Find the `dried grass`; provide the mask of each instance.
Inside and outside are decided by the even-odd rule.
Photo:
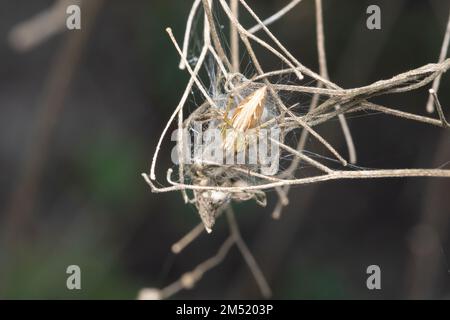
[[[263,21],[258,16],[244,0],[230,0],[230,5],[224,0],[195,0],[187,24],[184,43],[181,49],[170,28],[166,29],[181,58],[180,68],[186,68],[191,76],[180,102],[167,123],[156,148],[149,174],[142,174],[154,193],[181,191],[186,202],[195,204],[207,230],[210,231],[217,217],[226,209],[231,234],[215,256],[183,276],[175,283],[160,291],[159,297],[166,298],[183,289],[191,289],[204,273],[222,261],[234,243],[243,255],[265,297],[270,296],[270,290],[252,255],[242,240],[231,206],[232,202],[256,199],[261,205],[265,205],[265,191],[275,189],[279,197],[279,201],[273,213],[273,218],[279,218],[283,207],[289,203],[288,193],[291,186],[308,184],[333,180],[420,177],[441,177],[450,178],[450,170],[436,169],[399,169],[369,170],[357,169],[347,164],[356,162],[356,149],[345,116],[360,112],[375,112],[444,128],[449,127],[436,93],[439,85],[439,79],[450,67],[450,59],[445,59],[450,29],[447,30],[439,63],[426,65],[359,88],[343,89],[331,81],[327,69],[322,7],[322,0],[316,0],[317,43],[320,70],[319,74],[300,63],[268,28],[269,24],[273,23],[295,7],[301,0],[292,1],[280,11]],[[177,178],[173,178],[173,169],[169,168],[166,175],[168,186],[156,187],[156,166],[160,149],[166,135],[176,118],[178,119],[179,141],[183,141],[183,129],[190,128],[195,121],[223,121],[223,101],[231,97],[237,99],[264,86],[267,87],[270,98],[266,106],[275,109],[274,117],[259,125],[265,128],[276,125],[282,129],[283,135],[280,141],[272,140],[293,159],[288,167],[274,176],[264,175],[256,168],[243,165],[227,165],[205,162],[187,166],[180,163]],[[430,89],[430,97],[437,111],[437,117],[427,117],[376,104],[369,100],[377,96],[409,92],[423,87],[434,81],[434,89]],[[349,159],[342,155],[314,128],[335,118],[339,119],[347,143]],[[193,67],[188,63],[188,54],[192,22],[202,3],[204,14],[203,46]],[[308,136],[312,136],[341,164],[341,168],[335,169],[310,157],[304,152]],[[217,23],[214,19],[213,10],[223,10],[230,24],[230,36],[231,48],[228,56],[217,30]],[[258,44],[286,66],[282,69],[269,71],[262,67],[253,45]],[[200,79],[199,75],[201,68],[209,68],[206,62],[208,57],[213,60],[218,74],[213,85],[220,94],[212,94]],[[304,115],[295,110],[298,104],[288,105],[284,92],[291,96],[312,95],[309,109]],[[185,120],[184,110],[189,95],[195,87],[205,99]],[[257,75],[240,74],[239,45],[244,47],[246,53],[250,58]],[[202,227],[199,225],[185,237],[173,246],[173,252],[179,253],[201,233]],[[246,28],[239,21],[238,12],[243,9],[257,21],[254,27]],[[302,163],[317,169],[309,176],[296,177],[297,169]],[[290,146],[285,137],[291,131],[301,132],[301,138],[297,146]],[[282,75],[295,77],[295,84],[281,83],[273,80]],[[178,149],[179,159],[183,159],[184,147],[182,142]],[[264,32],[270,43],[257,36],[257,32]],[[212,193],[221,193],[220,201],[213,200]],[[307,82],[316,86],[301,84]]]

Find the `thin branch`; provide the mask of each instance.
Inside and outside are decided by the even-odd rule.
[[[239,43],[239,37],[238,33],[237,26],[230,21],[230,30],[231,28],[230,35],[231,51],[232,65],[232,69],[234,73],[239,73],[240,71],[240,66]],[[239,0],[230,0],[231,4],[230,6],[234,16],[239,17]]]
[[[450,125],[448,121],[446,119],[441,105],[438,97],[434,89],[430,89],[429,92],[430,94],[433,98],[433,100],[436,106],[437,111],[443,127],[448,128],[450,127]]]
[[[231,204],[227,209],[226,212],[231,232],[237,246],[245,260],[251,271],[259,287],[262,294],[265,298],[270,298],[272,294],[270,287],[267,282],[258,264],[245,243],[242,238]]]
[[[316,18],[317,40],[317,46],[318,50],[319,60],[320,73],[323,78],[330,80],[327,63],[325,44],[324,26],[323,19],[323,13],[322,0],[315,0],[316,8]],[[349,154],[349,159],[350,163],[355,164],[357,161],[356,151],[353,139],[347,122],[344,114],[339,114],[338,118],[344,135]],[[334,108],[338,110],[340,107],[337,103]],[[322,86],[321,82],[319,85]]]
[[[184,59],[187,59],[189,44],[190,36],[191,34],[193,21],[196,14],[198,10],[201,0],[195,0],[192,6],[188,17],[186,26],[184,39],[183,44],[183,50],[182,50]],[[180,59],[179,68],[183,70],[185,69],[185,64],[183,59]]]
[[[169,187],[157,188],[151,181],[145,172],[142,175],[145,180],[150,186],[155,193],[178,191],[185,189],[191,190],[218,191],[233,193],[238,193],[246,191],[265,190],[274,188],[279,186],[290,185],[302,185],[328,181],[349,179],[353,180],[362,179],[401,178],[414,177],[425,177],[450,178],[450,170],[436,169],[396,169],[374,170],[343,171],[337,170],[330,174],[316,176],[296,179],[288,179],[272,183],[240,187],[226,187],[204,186],[181,184],[172,180],[171,177],[173,170],[168,168],[167,176],[167,180],[173,187]]]
[[[212,38],[213,43],[217,52],[218,52],[219,56],[224,63],[227,67],[227,68],[231,70],[232,69],[232,65],[231,65],[221,44],[217,31],[212,13],[211,8],[211,6],[212,0],[202,0],[203,6],[204,9],[209,23],[210,30],[210,34]]]
[[[171,28],[167,28],[166,31],[168,34],[176,49],[181,57],[185,60],[185,64],[187,69],[198,88],[210,105],[215,107],[218,108],[216,104],[213,100],[209,95],[203,85],[198,78],[198,72],[194,72],[188,63],[182,55],[182,52],[174,36]],[[202,67],[202,65],[198,63],[196,64],[200,67],[198,68]],[[209,46],[204,48],[209,49]]]
[[[29,19],[13,27],[8,36],[9,42],[13,48],[21,52],[25,52],[34,48],[53,36],[66,30],[66,25],[65,23],[67,18],[66,9],[69,5],[74,4],[81,6],[82,4],[81,0],[56,0],[52,6]]]
[[[150,172],[150,177],[152,180],[156,180],[155,169],[157,158],[164,138],[174,119],[183,107],[190,93],[195,81],[195,77],[191,76],[191,77],[187,86],[178,105],[168,121],[160,137],[153,156]],[[204,46],[194,70],[194,75],[198,74],[199,71],[204,61],[208,48]]]
[[[300,159],[311,165],[316,168],[326,173],[333,173],[333,170],[332,170],[326,166],[318,162],[298,151],[274,139],[271,139],[271,142],[276,144],[287,151],[296,156]]]
[[[229,77],[229,74],[219,57],[212,46],[210,45],[209,44],[208,49],[211,53],[213,57],[217,63],[219,67],[220,70],[223,74],[226,79]]]
[[[300,81],[304,78],[300,71],[297,71],[297,69],[292,62],[288,60],[285,56],[276,50],[268,44],[259,38],[250,33],[241,25],[228,6],[225,0],[219,0],[222,6],[222,7],[232,23],[237,27],[242,39],[242,35],[251,39],[252,39],[268,49],[271,52],[277,56],[287,64],[292,70],[296,70],[295,73]]]
[[[203,223],[200,223],[195,227],[181,239],[172,245],[171,249],[174,254],[177,254],[184,250],[186,247],[202,234],[205,229]]]
[[[298,4],[303,0],[293,0],[290,2],[284,7],[279,11],[266,19],[263,22],[264,26],[268,26],[272,24],[281,18],[290,11]],[[253,27],[248,30],[251,33],[255,33],[262,29],[262,25],[258,23]]]
[[[289,203],[288,193],[286,191],[283,187],[276,187],[275,189],[278,195],[279,199],[280,202],[282,206],[287,206]]]
[[[450,11],[449,14],[446,30],[441,49],[440,53],[439,62],[443,62],[447,56],[450,43]],[[430,93],[426,107],[426,109],[429,113],[433,113],[434,111],[434,104],[432,95]],[[442,75],[440,75],[434,80],[433,84],[432,89],[437,93],[439,89],[441,78]]]
[[[145,289],[140,291],[151,290],[153,294],[151,298],[162,299],[167,299],[171,297],[183,289],[187,290],[193,288],[196,284],[203,276],[207,272],[221,263],[225,258],[235,242],[234,236],[229,236],[219,249],[217,253],[212,257],[200,264],[193,270],[182,275],[178,280],[173,283],[162,289]]]
[[[417,89],[435,80],[450,68],[450,58],[437,64],[430,64],[360,88],[344,89],[330,81],[326,57],[322,5],[322,0],[316,0],[317,30],[317,41],[320,75],[300,63],[266,27],[281,17],[298,4],[299,0],[292,1],[283,9],[268,19],[262,21],[244,0],[218,0],[230,22],[231,64],[221,43],[212,11],[213,0],[202,0],[204,11],[204,42],[199,59],[193,70],[186,59],[193,19],[200,3],[195,0],[189,16],[182,50],[178,44],[169,28],[167,32],[181,58],[181,64],[189,71],[190,79],[179,105],[170,118],[160,138],[153,158],[150,175],[141,174],[154,192],[182,191],[185,196],[188,189],[194,192],[193,201],[199,210],[215,219],[217,213],[228,207],[227,215],[232,234],[214,257],[204,262],[191,272],[185,274],[176,282],[162,290],[150,289],[146,292],[147,296],[159,298],[169,297],[180,290],[192,288],[205,272],[222,261],[232,245],[236,243],[257,281],[264,296],[270,296],[270,289],[252,255],[243,241],[230,205],[232,201],[260,200],[266,190],[275,189],[280,199],[273,213],[274,218],[279,218],[283,206],[289,203],[288,193],[291,186],[346,179],[369,179],[419,177],[433,177],[450,178],[450,170],[430,169],[341,170],[335,170],[307,156],[303,152],[309,133],[324,146],[345,166],[347,162],[313,127],[338,117],[347,141],[351,162],[357,161],[354,146],[344,115],[360,111],[375,111],[402,118],[444,127],[450,126],[446,120],[436,92],[430,91],[438,110],[439,119],[421,116],[374,104],[368,100],[378,95],[406,92]],[[266,85],[269,93],[268,101],[277,108],[279,113],[258,124],[255,130],[276,126],[282,129],[281,141],[271,140],[294,157],[289,167],[275,176],[260,174],[257,169],[243,165],[228,165],[203,161],[184,171],[184,165],[180,163],[177,181],[172,178],[173,169],[167,170],[166,179],[170,186],[158,187],[154,184],[156,159],[166,132],[178,114],[178,129],[191,128],[193,120],[205,125],[212,122],[214,127],[220,126],[223,121],[223,100],[230,97],[242,97],[243,92],[254,90]],[[295,104],[288,108],[279,95],[282,91],[314,94],[309,111],[300,117],[294,113]],[[285,69],[265,72],[249,40],[256,42],[287,65]],[[217,78],[211,83],[220,97],[208,93],[207,86],[201,82],[199,74],[208,53],[212,56]],[[305,74],[317,81],[317,87],[301,85],[288,85],[270,82],[271,77],[294,73],[300,81]],[[258,74],[249,79],[239,72],[239,36]],[[194,84],[206,100],[184,120],[183,106]],[[201,224],[172,246],[173,252],[178,253],[193,241],[204,230]],[[239,23],[239,2],[258,23],[249,31]],[[296,178],[295,172],[301,160],[322,172],[318,175]],[[286,133],[297,129],[304,129],[296,150],[285,143]],[[275,48],[252,33],[262,29],[275,44]],[[183,161],[184,149],[183,134],[179,134],[179,158]],[[184,174],[190,174],[189,185],[184,180]],[[319,105],[321,95],[328,99]],[[213,197],[213,191],[220,192],[219,197]],[[248,180],[247,177],[258,178]]]
[[[287,113],[297,121],[299,125],[307,130],[333,154],[345,166],[347,162],[329,143],[316,132],[306,123],[301,119],[295,116],[284,104],[275,91],[271,83],[266,79],[264,79],[264,82],[268,87],[271,94],[278,104],[282,110],[282,111]],[[255,67],[260,75],[265,74],[257,58],[247,37],[257,38],[247,32],[233,15],[229,8],[224,0],[220,0],[221,3],[224,10],[230,19],[238,26],[238,30],[240,34],[241,38],[245,45]],[[242,0],[239,1],[247,6]],[[280,53],[277,54],[283,57]],[[292,66],[293,70],[296,68]]]

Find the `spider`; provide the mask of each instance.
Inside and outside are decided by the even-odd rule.
[[[263,114],[264,106],[267,96],[267,86],[263,86],[249,95],[240,102],[235,109],[231,119],[227,118],[234,99],[230,96],[223,118],[224,124],[222,127],[223,145],[224,149],[229,151],[234,149],[238,152],[242,150],[245,145],[246,135],[249,130],[257,128],[260,124],[260,121]],[[232,132],[227,132],[230,127]]]

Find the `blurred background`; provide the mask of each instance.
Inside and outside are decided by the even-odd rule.
[[[11,32],[17,25],[54,5],[50,0],[0,0],[0,298],[134,299],[142,287],[164,287],[215,253],[228,234],[225,219],[220,219],[212,235],[205,234],[179,255],[172,255],[170,246],[199,222],[195,207],[185,205],[179,193],[152,194],[139,173],[148,171],[152,155],[161,131],[181,96],[188,78],[186,72],[178,70],[178,57],[164,30],[170,25],[181,42],[191,2],[178,0],[150,1],[89,0],[90,7],[82,10],[82,30],[62,32],[27,50],[11,43]],[[268,279],[276,299],[371,299],[450,298],[449,181],[444,179],[395,179],[370,181],[338,181],[294,188],[281,220],[275,222],[270,215],[277,200],[275,192],[269,193],[268,208],[262,208],[251,202],[235,205],[237,216],[243,236]],[[330,78],[344,88],[364,85],[438,60],[450,7],[449,0],[392,0],[378,1],[324,0],[325,31]],[[381,115],[365,115],[349,119],[361,166],[375,168],[420,167],[450,167],[450,131]],[[224,263],[207,273],[193,290],[180,292],[175,298],[204,299],[261,298],[257,285],[238,251],[234,247]],[[305,0],[284,18],[272,26],[272,30],[303,64],[317,70],[314,1]],[[428,87],[416,92],[379,98],[377,102],[411,112],[425,115]],[[372,4],[380,5],[382,12],[382,30],[370,32],[366,27],[366,8]],[[287,0],[258,1],[248,0],[260,17],[268,16],[286,4]],[[74,264],[82,268],[82,291],[66,289],[66,267]],[[382,290],[369,291],[366,286],[366,267],[373,264],[380,265]],[[320,130],[345,154],[345,146],[337,122],[330,122]],[[450,76],[443,77],[439,96],[445,110],[450,103]],[[171,142],[164,144],[160,160],[161,171],[171,166]]]

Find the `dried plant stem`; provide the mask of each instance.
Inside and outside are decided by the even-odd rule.
[[[327,112],[330,108],[334,108],[335,104],[339,103],[343,108],[346,103],[355,104],[355,101],[359,99],[361,102],[366,99],[384,94],[404,92],[414,90],[424,86],[435,79],[440,74],[447,71],[450,67],[450,59],[448,59],[443,62],[438,64],[429,64],[419,68],[397,75],[390,79],[378,81],[370,85],[353,89],[345,90],[345,95],[336,98],[332,97],[307,114],[305,118],[310,119],[315,116]],[[410,83],[416,83],[411,86]]]
[[[256,14],[244,0],[239,0],[243,6],[257,22],[265,32],[278,47],[280,48],[281,52],[292,61],[297,63],[297,60],[284,46],[272,33]],[[304,76],[300,76],[299,79],[301,80]],[[235,21],[238,21],[235,16]],[[222,0],[220,0],[223,4]]]
[[[153,156],[150,173],[150,177],[152,180],[156,180],[155,169],[157,158],[164,138],[173,121],[179,112],[183,107],[190,93],[196,78],[192,76],[189,81],[187,86],[177,107],[171,116],[164,129],[160,137],[155,151]],[[194,75],[198,74],[199,71],[203,63],[206,56],[207,51],[208,47],[204,46],[201,53],[198,61],[193,72]]]
[[[289,204],[288,191],[288,190],[286,191],[285,187],[276,187],[275,189],[277,193],[279,198],[279,202],[282,206],[286,206]]]
[[[324,79],[329,80],[329,76],[326,57],[323,17],[322,2],[321,0],[316,0],[316,24],[317,46],[319,61],[320,74]],[[344,116],[340,113],[338,116],[347,144],[349,151],[349,159],[351,163],[356,163],[356,152],[351,134]],[[310,105],[309,111],[313,110],[318,104],[320,95],[318,91],[321,91],[324,85],[323,82],[319,82]],[[301,158],[297,157],[292,162],[287,170],[281,175],[286,178],[294,173],[300,163]],[[297,147],[298,152],[302,152],[305,148],[309,132],[303,129]],[[279,201],[272,216],[277,219],[280,217],[282,205]],[[287,186],[283,189],[286,194],[289,192],[289,187]],[[339,110],[339,106],[335,105],[336,110]],[[328,89],[324,89],[328,92]]]
[[[271,290],[260,268],[247,246],[243,240],[236,221],[231,206],[227,206],[226,210],[228,223],[230,228],[230,235],[221,246],[216,254],[199,265],[191,271],[185,273],[175,282],[160,290],[156,290],[158,299],[167,299],[184,289],[192,289],[195,285],[203,276],[207,272],[221,263],[225,258],[231,248],[235,244],[241,253],[255,278],[262,295],[266,298],[271,297]],[[172,246],[172,251],[176,254],[180,252],[195,239],[201,234],[204,229],[203,225],[198,225],[190,232],[179,241]]]
[[[195,269],[182,275],[178,280],[164,288],[160,290],[158,296],[162,299],[167,299],[184,289],[192,289],[195,285],[203,276],[207,272],[218,265],[224,260],[227,255],[229,251],[235,243],[234,237],[230,235],[227,239],[222,245],[214,256],[208,259],[202,263],[198,265]]]
[[[317,46],[319,59],[319,63],[320,75],[329,81],[329,75],[326,56],[325,43],[324,27],[323,18],[323,9],[321,0],[315,0],[315,4],[316,8],[315,10],[316,14],[316,28]]]
[[[231,207],[232,202],[256,199],[258,203],[265,205],[265,190],[275,189],[279,198],[273,213],[273,218],[279,218],[283,207],[289,203],[288,193],[292,186],[347,179],[353,180],[416,177],[431,177],[450,178],[450,170],[436,169],[414,169],[352,170],[344,168],[335,169],[306,155],[304,151],[308,136],[312,136],[323,146],[345,167],[348,163],[331,144],[316,131],[316,127],[335,118],[339,120],[348,147],[349,159],[352,163],[356,162],[356,151],[345,116],[357,112],[375,112],[445,128],[450,127],[435,90],[430,90],[430,98],[436,107],[438,119],[402,111],[370,102],[371,98],[382,95],[407,92],[420,88],[432,82],[439,84],[440,78],[450,67],[450,59],[445,60],[446,53],[441,53],[440,63],[426,65],[359,88],[343,89],[330,80],[326,53],[322,1],[315,0],[319,74],[300,63],[275,36],[267,26],[280,18],[298,4],[301,0],[290,1],[284,8],[263,22],[244,0],[217,0],[221,6],[213,6],[213,0],[195,0],[189,15],[182,50],[169,27],[167,31],[181,59],[180,67],[186,68],[191,77],[179,104],[166,125],[158,142],[151,166],[150,175],[141,174],[154,193],[182,191],[185,201],[196,205],[207,226],[226,208],[231,234],[214,257],[201,264],[191,272],[184,274],[178,281],[158,292],[158,297],[168,297],[182,289],[191,289],[205,272],[222,262],[232,245],[236,244],[253,274],[264,297],[270,296],[270,288],[254,258],[243,241]],[[259,169],[243,165],[225,164],[202,160],[192,165],[180,164],[176,181],[173,168],[167,170],[166,179],[169,186],[162,187],[156,186],[155,168],[158,155],[163,140],[174,119],[178,115],[178,130],[190,129],[197,120],[206,128],[216,128],[226,122],[223,112],[225,100],[237,103],[251,92],[256,92],[265,86],[267,90],[266,110],[270,116],[251,130],[269,129],[275,126],[282,130],[280,140],[271,139],[271,145],[275,144],[293,158],[288,168],[272,176],[259,173]],[[191,67],[186,59],[193,20],[201,3],[204,10],[204,43],[196,65]],[[220,21],[215,22],[212,7],[224,10],[230,24],[230,52],[228,57],[217,31]],[[279,59],[285,69],[265,71],[253,47],[253,41]],[[313,94],[309,109],[305,114],[300,115],[295,111],[298,104],[283,102],[285,92],[301,94]],[[194,85],[205,99],[185,120],[183,107]],[[202,233],[204,225],[199,225],[171,247],[174,253],[179,253]],[[288,74],[295,75],[300,81],[305,74],[316,82],[315,87],[295,82],[289,85],[275,82],[272,78]],[[240,39],[243,44],[242,50],[248,55],[257,75],[240,74]],[[208,83],[203,83],[199,75],[201,66],[205,66],[206,56],[214,65],[214,78]],[[238,21],[240,4],[258,24],[248,30]],[[291,147],[285,140],[287,133],[301,131],[301,137],[296,147]],[[178,133],[178,156],[182,163],[184,153],[184,133]],[[313,167],[306,175],[297,178],[296,171],[301,162]],[[259,30],[263,31],[273,45],[255,35]],[[448,35],[448,29],[442,47],[448,47]],[[187,190],[193,191],[194,198],[189,200]],[[156,292],[149,290],[149,297]]]
[[[271,217],[275,220],[279,220],[281,217],[283,210],[284,207],[288,205],[288,203],[284,203],[281,197],[280,197],[272,212]],[[282,189],[283,193],[287,196],[290,190],[290,186],[284,186]]]
[[[251,271],[259,287],[262,294],[265,298],[270,298],[272,294],[270,287],[267,282],[261,270],[252,254],[243,240],[237,223],[235,217],[232,207],[228,205],[226,212],[231,232],[237,246],[245,260]]]
[[[430,94],[433,98],[442,126],[446,128],[450,127],[450,126],[449,122],[445,119],[445,116],[441,105],[438,97],[434,89],[430,89],[429,92]]]
[[[290,61],[288,59],[288,65],[292,68],[296,70],[298,69],[305,74],[323,83],[328,86],[333,87],[337,87],[335,84],[324,78],[311,70],[302,64],[290,53],[264,24],[254,12],[247,4],[244,0],[239,0],[247,10],[258,23],[262,28],[265,32],[278,47],[283,54],[282,54],[275,49],[259,38],[250,33],[241,26],[244,30],[244,34],[261,45],[265,47],[270,51],[275,54],[284,58],[283,53]],[[223,0],[220,0],[225,12],[227,12],[226,5]],[[298,67],[292,67],[292,63],[296,64]],[[302,80],[303,76],[296,75]],[[237,24],[240,23],[234,19]]]
[[[275,22],[281,18],[290,11],[298,4],[303,0],[293,0],[280,10],[274,14],[263,21],[264,26],[268,26]],[[256,24],[256,25],[248,30],[251,33],[255,33],[261,30],[262,28],[261,24]]]
[[[167,181],[173,186],[169,187],[158,188],[154,185],[148,175],[144,173],[142,175],[151,188],[154,193],[179,191],[183,189],[194,190],[214,191],[234,193],[257,190],[265,190],[286,185],[303,185],[334,180],[347,179],[355,180],[362,179],[400,178],[413,177],[425,177],[450,178],[450,170],[436,169],[398,169],[346,171],[336,170],[329,174],[297,179],[288,179],[276,182],[243,187],[223,187],[205,186],[181,184],[173,180],[171,177],[173,170],[168,168],[167,177]]]
[[[231,49],[232,65],[232,69],[234,73],[239,73],[240,71],[240,66],[239,43],[239,36],[238,32],[237,27],[236,25],[230,22],[230,30],[231,28],[230,37]],[[230,0],[231,2],[231,9],[233,13],[234,16],[239,17],[239,0]]]
[[[204,159],[203,164],[212,166],[223,167],[229,170],[237,171],[246,175],[262,179],[269,181],[278,182],[282,181],[284,180],[275,177],[262,174],[253,171],[248,169],[241,168],[236,166],[220,164],[220,163],[205,160]],[[315,160],[310,159],[313,161]]]
[[[266,86],[268,87],[271,94],[275,99],[277,103],[280,107],[282,111],[287,113],[297,121],[301,127],[308,131],[313,136],[326,147],[329,151],[335,155],[338,160],[345,166],[347,163],[345,159],[322,137],[315,131],[306,123],[304,121],[297,117],[287,108],[279,97],[277,92],[274,89],[272,85],[267,79],[263,79]],[[265,74],[260,64],[248,39],[249,35],[255,39],[259,39],[255,37],[247,32],[233,15],[229,8],[224,0],[220,0],[221,3],[224,10],[230,19],[237,25],[241,38],[245,45],[253,63],[259,74],[260,75]],[[279,53],[277,54],[282,57],[284,57]],[[246,2],[240,0],[243,4]],[[290,66],[294,69],[297,69],[293,66]],[[302,77],[301,74],[298,76]]]
[[[183,108],[181,108],[178,113],[178,139],[179,143],[178,146],[177,151],[179,162],[179,176],[180,182],[184,183],[184,164],[185,160],[184,156],[184,152],[185,146],[184,148],[183,123],[184,122],[183,115]],[[184,190],[182,191],[181,192],[185,203],[189,203],[189,198],[186,191]]]
[[[232,69],[232,67],[228,59],[220,41],[215,24],[211,9],[211,6],[212,0],[202,0],[203,5],[209,24],[211,37],[216,50],[218,52],[219,56],[228,69]]]
[[[317,161],[316,161],[300,152],[274,139],[271,139],[271,142],[276,144],[280,146],[283,149],[298,157],[298,158],[302,160],[323,172],[327,173],[331,173],[334,171],[327,167],[327,166],[323,165]]]
[[[205,229],[203,223],[201,223],[196,226],[184,236],[182,238],[172,245],[171,249],[174,254],[178,254],[182,251],[201,235]],[[217,217],[221,216],[225,208],[223,207],[221,208],[220,208],[217,214]]]
[[[221,61],[219,56],[217,54],[212,46],[208,46],[208,49],[217,63],[220,69],[220,70],[223,74],[226,79],[228,79],[229,75],[229,74],[225,67]]]
[[[173,253],[177,254],[184,250],[186,247],[202,234],[205,229],[203,223],[200,223],[195,227],[181,239],[174,244],[172,245],[171,249]]]
[[[443,62],[447,56],[450,43],[450,11],[449,14],[446,30],[441,49],[439,60],[439,62]],[[433,113],[434,111],[434,103],[432,95],[430,95],[427,102],[426,109],[429,113]],[[440,84],[441,79],[441,75],[440,75],[434,80],[432,88],[435,92],[438,92]]]
[[[201,0],[195,0],[191,8],[191,10],[188,16],[183,44],[183,56],[186,60],[187,58],[189,46],[189,41],[192,29],[192,26],[194,18],[201,2]],[[183,70],[185,68],[185,64],[183,59],[180,60],[179,68]]]
[[[218,109],[218,107],[212,98],[211,98],[206,89],[198,78],[198,72],[195,72],[190,66],[187,61],[186,59],[185,61],[186,67],[191,76],[191,78],[197,86],[200,91],[211,106],[213,106]],[[179,46],[174,36],[171,28],[167,28],[166,31],[168,34],[175,47],[182,59],[185,59],[182,54],[181,48]],[[205,46],[206,49],[209,49],[208,46]],[[197,66],[201,67],[198,62]]]
[[[316,18],[317,40],[317,46],[318,50],[319,60],[320,75],[325,79],[330,80],[328,70],[326,54],[325,45],[325,41],[324,28],[323,17],[322,0],[315,0],[316,6]],[[346,142],[349,154],[349,159],[350,163],[354,164],[357,162],[356,151],[353,139],[347,122],[344,114],[339,114],[338,117],[341,126]],[[334,109],[338,110],[340,107],[337,103]],[[321,82],[319,85],[320,86],[324,85]]]
[[[23,52],[31,50],[51,37],[56,34],[61,33],[65,30],[65,23],[67,18],[66,9],[69,5],[75,4],[81,6],[83,1],[79,0],[56,0],[52,6],[26,21],[14,26],[9,34],[9,41],[12,47],[17,50]]]
[[[368,102],[360,103],[360,106],[355,108],[349,109],[348,113],[362,111],[376,111],[380,112],[384,114],[390,115],[401,118],[414,121],[421,122],[432,125],[442,127],[442,121],[432,118],[422,116],[405,112]]]

